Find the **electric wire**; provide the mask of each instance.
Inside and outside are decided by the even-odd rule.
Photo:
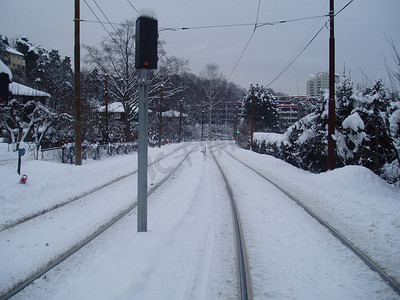
[[[329,16],[329,20],[324,23],[324,24],[319,30],[312,38],[307,44],[299,53],[300,54],[296,55],[294,59],[270,82],[265,86],[268,87],[272,84],[279,78],[281,77],[284,72],[290,68],[293,64],[309,46],[312,43],[322,30],[330,21],[330,20],[332,17],[331,15],[327,15]],[[354,0],[351,0],[335,14],[332,16],[334,17],[336,16],[351,4]]]
[[[254,27],[254,32],[257,28],[257,25],[259,16],[261,1],[262,0],[259,0],[258,5],[257,13],[256,15],[256,19]]]
[[[169,30],[172,31],[195,30],[200,29],[213,29],[218,28],[241,27],[248,27],[252,26],[252,27],[256,26],[256,28],[262,27],[268,25],[273,25],[282,24],[301,21],[305,20],[323,18],[328,16],[330,15],[325,14],[323,15],[313,16],[291,19],[275,21],[262,22],[258,23],[259,22],[253,23],[241,23],[231,24],[209,25],[198,26],[176,27],[169,27],[161,28],[160,32],[161,31]]]
[[[99,5],[96,0],[93,0],[93,1],[97,7],[103,15],[107,21],[110,26],[112,27],[115,32],[117,32],[117,31],[106,15]]]
[[[229,81],[236,69],[240,62],[252,39],[255,33],[257,28],[257,24],[259,15],[260,9],[261,0],[259,0],[258,5],[257,11],[256,18],[253,31],[245,46],[236,63],[228,78],[228,82]]]
[[[128,0],[127,1],[133,9],[137,12],[138,12],[138,11],[132,3]]]
[[[83,0],[86,5],[95,17],[100,24],[101,24],[104,29],[109,35],[111,37],[112,37],[111,33],[108,30],[103,23],[98,17],[97,15],[89,5],[86,0]]]
[[[253,37],[255,33],[255,30],[254,30],[251,35],[244,48],[235,65],[228,78],[228,82],[229,81],[235,71],[245,52],[250,43],[250,42]]]

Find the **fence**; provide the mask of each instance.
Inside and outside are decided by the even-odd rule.
[[[94,144],[90,144],[82,145],[82,160],[91,159],[98,160],[105,157],[123,154],[131,153],[137,151],[137,143],[118,143],[114,144],[108,144],[104,145]],[[59,161],[63,163],[75,164],[75,149],[73,144],[69,144],[65,146],[43,149],[41,151],[41,160]]]

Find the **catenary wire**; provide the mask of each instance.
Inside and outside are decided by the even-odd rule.
[[[253,31],[244,48],[235,65],[228,78],[228,82],[235,71],[240,62],[254,35],[257,28],[257,24],[259,15],[260,9],[261,0],[259,0],[258,5],[257,11],[256,18],[254,25],[254,27]]]
[[[138,11],[132,3],[128,0],[127,1],[133,9],[137,12],[138,12]]]
[[[324,24],[319,30],[312,38],[307,44],[299,53],[300,54],[296,55],[294,59],[270,82],[265,86],[268,87],[278,79],[286,70],[290,68],[290,67],[301,55],[309,46],[315,39],[326,25],[329,23],[330,19],[329,20],[324,23]],[[354,0],[351,0],[335,14],[334,13],[334,17],[336,16],[351,4]]]

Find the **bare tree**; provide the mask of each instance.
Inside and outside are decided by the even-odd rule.
[[[208,130],[209,140],[212,136],[212,112],[214,107],[219,103],[225,99],[224,94],[224,89],[226,86],[227,81],[223,75],[220,71],[219,66],[214,63],[208,63],[205,68],[205,71],[200,74],[202,79],[205,84],[203,88],[206,96],[206,106],[208,107],[209,119],[209,125]]]
[[[89,53],[87,57],[87,62],[93,64],[108,76],[110,84],[110,98],[122,103],[125,113],[125,140],[132,140],[131,125],[137,114],[138,98],[137,79],[138,81],[137,71],[135,68],[135,21],[131,20],[118,25],[112,33],[103,41],[99,47],[94,47],[84,46]],[[150,83],[150,95],[156,93],[160,88],[162,84],[166,86],[172,75],[177,73],[185,69],[187,62],[183,60],[167,56],[163,48],[163,43],[159,41],[159,66],[157,70],[152,71]],[[167,97],[170,94],[176,93],[180,90],[173,87],[164,88],[164,92]],[[150,96],[150,101],[154,98]]]

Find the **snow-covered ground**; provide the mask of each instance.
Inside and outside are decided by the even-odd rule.
[[[136,233],[136,209],[85,247],[20,293],[14,299],[237,299],[237,270],[231,212],[223,180],[211,156],[208,145],[205,156],[198,148],[164,185],[149,197],[148,233]],[[223,151],[216,151],[217,158],[226,170],[228,178],[233,184],[243,226],[247,253],[249,257],[252,292],[255,299],[400,299],[385,283],[311,217],[274,187],[236,162]],[[255,168],[297,197],[385,269],[393,278],[400,279],[400,189],[392,187],[363,167],[348,167],[317,175],[300,170],[272,157],[243,150],[227,145],[226,150]],[[40,263],[60,252],[94,230],[96,226],[135,202],[137,178],[134,174],[110,186],[26,224],[0,232],[0,286],[1,292],[16,280],[38,267]],[[86,161],[80,167],[50,162],[31,160],[23,156],[22,173],[28,175],[27,184],[19,184],[20,177],[17,173],[17,154],[0,149],[0,229],[12,222],[65,201],[137,169],[137,155],[133,154],[93,161]],[[151,167],[149,171],[149,189],[156,184],[197,144],[185,144],[149,149],[150,160],[154,161],[182,146],[180,150]]]

